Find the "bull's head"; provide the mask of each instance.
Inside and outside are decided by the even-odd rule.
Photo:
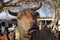
[[[22,10],[19,11],[19,13],[14,13],[10,11],[8,12],[12,15],[17,16],[18,22],[18,27],[20,25],[21,26],[23,30],[23,34],[28,34],[26,33],[30,30],[29,29],[33,27],[34,28],[38,28],[36,22],[37,24],[36,20],[37,22],[36,18],[38,14],[37,12],[34,12],[42,6],[42,4],[37,7],[35,8],[29,8]],[[21,29],[21,31],[22,31],[22,30]]]

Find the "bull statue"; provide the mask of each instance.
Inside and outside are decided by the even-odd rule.
[[[40,3],[39,6],[38,6],[34,8],[29,8],[22,10],[21,10],[17,13],[12,12],[9,10],[8,10],[10,14],[17,17],[18,24],[18,28],[16,30],[18,31],[17,35],[18,33],[18,37],[15,39],[20,40],[33,40],[29,38],[31,38],[31,35],[34,30],[35,32],[35,30],[39,30],[39,28],[37,24],[37,17],[38,13],[36,12],[35,11],[39,9],[40,7],[41,9],[42,3]],[[38,40],[38,39],[37,38],[37,40]],[[33,31],[32,31],[32,30],[33,30]]]

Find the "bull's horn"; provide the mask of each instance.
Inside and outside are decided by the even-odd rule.
[[[12,16],[17,16],[18,14],[18,12],[12,12],[9,10],[8,9],[9,14],[14,15]]]
[[[40,7],[41,9],[42,3],[43,2],[39,2],[38,6],[33,8],[31,8],[35,11],[39,9]]]

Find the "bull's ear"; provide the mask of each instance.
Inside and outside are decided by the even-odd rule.
[[[36,11],[35,16],[38,16],[40,14],[37,12]]]
[[[17,16],[18,14],[18,12],[12,12],[9,10],[8,9],[9,14],[14,15],[12,16]]]

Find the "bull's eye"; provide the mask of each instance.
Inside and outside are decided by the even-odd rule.
[[[17,18],[20,19],[23,17],[21,16],[19,17]]]

